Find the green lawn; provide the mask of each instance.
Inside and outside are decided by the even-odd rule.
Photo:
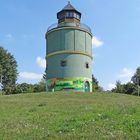
[[[0,95],[0,140],[124,140],[122,139],[131,140],[140,140],[140,97],[131,96],[127,95],[117,94],[93,93],[95,94],[75,93],[39,93],[37,94],[28,94],[12,95],[8,96]]]

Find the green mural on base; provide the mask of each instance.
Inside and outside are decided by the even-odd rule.
[[[72,78],[55,78],[47,80],[47,85],[48,91],[64,91],[62,90],[66,91],[69,90],[73,91],[71,90],[76,91],[83,91],[83,92],[85,91],[92,92],[92,79],[84,77],[76,77]]]

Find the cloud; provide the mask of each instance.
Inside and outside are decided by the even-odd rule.
[[[134,69],[124,67],[120,72],[120,73],[115,76],[116,78],[104,88],[106,89],[104,90],[111,90],[116,87],[115,80],[116,79],[117,82],[118,80],[123,84],[127,84],[125,83],[130,82],[132,76],[134,75],[135,71],[136,70],[132,70]]]
[[[107,90],[111,90],[116,87],[116,85],[112,83],[109,83],[107,87]]]
[[[93,48],[98,48],[102,46],[104,44],[103,41],[102,41],[96,37],[94,36],[92,39],[92,44]]]
[[[5,37],[6,39],[12,41],[10,40],[14,40],[14,38],[12,34],[9,33],[5,35]]]
[[[134,72],[135,71],[129,68],[123,68],[119,75],[117,76],[120,78],[131,78],[133,76]]]
[[[45,59],[40,57],[39,55],[36,60],[36,62],[39,66],[40,67],[44,69],[46,68],[46,60]]]
[[[135,72],[136,71],[130,68],[124,68],[119,72],[121,73],[117,75],[118,80],[122,82],[121,83],[125,84],[126,83],[130,81],[131,81],[131,79]]]
[[[39,74],[31,72],[20,72],[19,75],[20,78],[32,80],[38,80],[42,79],[43,75],[41,74]]]

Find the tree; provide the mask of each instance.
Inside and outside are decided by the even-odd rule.
[[[32,93],[34,90],[34,85],[25,83],[21,83],[23,84],[19,84],[16,86],[16,90],[19,91],[16,93]]]
[[[130,82],[129,82],[125,84],[121,84],[121,82],[119,81],[116,82],[116,86],[113,90],[112,88],[112,92],[121,93],[129,94],[134,95],[136,95],[137,88],[135,84]]]
[[[44,79],[42,79],[39,83],[34,85],[34,92],[45,92],[46,90],[46,80]]]
[[[139,97],[140,91],[140,68],[139,66],[136,70],[136,72],[132,77],[131,79],[136,86],[137,84],[137,89],[135,90],[138,90],[134,93],[137,94]]]
[[[135,74],[132,76],[131,81],[133,81],[133,83],[131,82],[129,82],[125,84],[121,84],[121,82],[119,81],[116,82],[116,88],[113,89],[112,92],[121,93],[129,94],[134,95],[139,95],[140,89],[140,68],[139,66],[136,70]]]
[[[45,72],[43,75],[43,79],[46,80],[47,78],[46,69]]]
[[[136,73],[132,76],[131,81],[132,79],[133,83],[140,86],[140,68],[139,66],[136,70]]]
[[[132,94],[135,95],[136,87],[136,85],[130,82],[128,82],[128,83],[123,85],[124,93],[128,94]]]
[[[3,89],[6,93],[7,94],[11,94],[7,92],[11,92],[11,91],[15,86],[17,78],[18,73],[17,72],[17,63],[13,55],[12,55],[6,50],[2,47],[0,47],[0,75],[2,87]]]
[[[94,76],[93,74],[92,76],[92,88],[93,92],[96,91],[102,91],[103,90],[99,85],[97,80]]]
[[[2,67],[0,63],[0,91],[2,88]]]
[[[120,93],[124,93],[124,87],[123,83],[122,85],[120,81],[116,81],[116,87],[113,89],[112,90],[113,92]]]

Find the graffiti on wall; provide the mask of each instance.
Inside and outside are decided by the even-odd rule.
[[[90,78],[80,77],[75,77],[77,78],[73,77],[75,78],[55,78],[47,80],[47,84],[49,92],[50,90],[51,92],[53,88],[55,92],[56,91],[67,90],[84,91],[85,89],[84,85],[85,81],[88,81],[90,85],[90,91],[92,91],[92,80]]]

